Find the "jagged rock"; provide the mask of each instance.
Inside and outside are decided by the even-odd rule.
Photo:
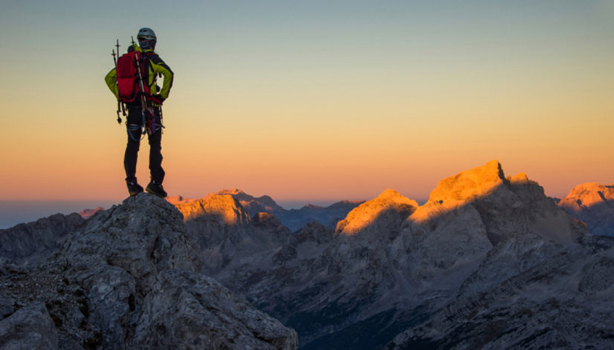
[[[488,237],[487,229],[475,207],[470,205],[457,208],[427,222],[421,220],[414,222],[411,216],[404,226],[402,244],[392,247],[400,260],[399,264],[404,265],[411,278],[414,290],[421,290],[427,293],[435,288],[455,288],[474,271],[485,258],[493,246]],[[405,247],[405,252],[395,250],[401,247]]]
[[[84,221],[79,214],[74,213],[69,215],[57,214],[26,224],[20,224],[8,229],[0,229],[0,261],[23,265],[24,264],[34,264],[43,261],[60,247],[63,242],[65,236],[75,231],[83,225]]]
[[[9,316],[14,313],[14,300],[10,298],[0,295],[0,320],[4,319],[5,317]]]
[[[327,227],[317,222],[312,222],[306,226],[295,235],[297,243],[298,244],[314,243],[314,245],[324,245],[331,242],[335,236],[332,230]]]
[[[139,348],[194,349],[278,349],[286,350],[295,349],[298,340],[296,333],[288,331],[281,323],[254,309],[245,301],[240,299],[212,279],[193,272],[182,270],[171,270],[161,274],[153,293],[148,294],[144,311],[139,320],[133,345]]]
[[[298,331],[303,349],[349,348],[356,349],[380,349],[398,334],[410,333],[426,324],[441,312],[489,292],[519,277],[540,266],[561,266],[560,256],[574,256],[581,260],[600,250],[610,249],[608,243],[594,241],[583,226],[560,209],[553,200],[545,196],[543,189],[523,173],[506,179],[500,163],[493,161],[481,167],[460,173],[440,182],[427,203],[422,206],[390,190],[354,209],[338,226],[336,234],[321,225],[313,224],[305,227],[284,244],[247,256],[237,256],[216,274],[216,278],[245,297],[255,305]],[[586,269],[593,268],[602,272],[585,279],[583,290],[610,290],[609,279],[603,277],[610,265],[607,259],[598,259]],[[463,333],[450,326],[441,330],[441,338],[456,337]],[[554,333],[544,333],[544,338],[533,344],[550,344],[545,339],[559,337]],[[538,300],[531,307],[548,309],[550,305]],[[476,329],[486,333],[488,323],[485,318]],[[493,347],[501,344],[490,338],[480,342]],[[514,300],[515,287],[506,289],[510,300]],[[574,296],[583,303],[588,302],[579,290]],[[478,302],[475,308],[465,313],[480,312]]]
[[[204,267],[199,246],[187,232],[182,215],[177,209],[162,199],[148,194],[140,194],[124,201],[123,205],[113,207],[94,216],[83,229],[67,236],[66,244],[44,264],[32,267],[6,267],[0,276],[0,283],[6,286],[0,293],[5,298],[14,300],[16,305],[30,306],[39,301],[49,311],[60,340],[57,346],[48,348],[70,349],[91,348],[118,349],[169,349],[194,348],[194,344],[208,345],[225,344],[227,349],[243,349],[259,344],[253,348],[293,349],[297,348],[296,333],[235,297],[231,292],[201,274]],[[20,311],[0,321],[0,333],[7,330],[1,326]],[[156,335],[156,329],[165,329],[165,336]],[[195,319],[207,328],[195,327]]]
[[[248,212],[250,216],[254,216],[261,212],[272,213],[285,210],[280,206],[269,196],[262,196],[257,198],[250,195],[238,189],[232,189],[230,190],[223,190],[218,192],[217,195],[229,195],[238,200],[242,207]]]
[[[389,265],[394,264],[382,247],[395,232],[399,232],[403,220],[410,214],[417,204],[393,191],[386,191],[379,198],[363,204],[362,211],[369,214],[367,220],[361,221],[359,208],[355,209],[359,212],[353,219],[348,221],[350,229],[360,227],[359,222],[365,225],[363,232],[356,228],[353,235],[335,234],[333,230],[318,223],[311,223],[299,231],[280,247],[249,256],[237,257],[237,261],[215,275],[224,284],[244,295],[254,304],[266,312],[276,315],[284,323],[300,329],[302,340],[308,342],[327,334],[332,334],[352,323],[377,313],[399,300],[396,277],[390,272]]]
[[[239,201],[230,195],[211,195],[206,198],[175,206],[183,213],[188,233],[199,245],[202,252],[200,256],[205,265],[207,273],[214,275],[231,262],[237,257],[250,256],[264,250],[281,245],[291,236],[291,232],[278,221],[274,216],[264,213],[256,215],[254,223]]]
[[[543,188],[523,174],[506,179],[499,163],[493,160],[484,166],[461,173],[441,181],[426,204],[422,206],[409,218],[404,230],[406,245],[410,247],[410,257],[419,270],[413,269],[413,273],[418,273],[424,278],[426,272],[443,278],[442,271],[452,272],[449,267],[469,267],[464,274],[453,273],[455,279],[463,281],[463,288],[468,291],[473,280],[475,290],[489,289],[491,285],[506,279],[565,249],[568,245],[576,243],[587,233],[582,227],[557,207],[553,200],[545,196]],[[441,255],[428,249],[438,249]],[[480,264],[479,269],[472,264]]]
[[[255,215],[253,219],[254,234],[257,241],[261,242],[269,248],[275,248],[284,243],[292,236],[292,232],[276,218],[273,214],[261,212]]]
[[[300,229],[311,222],[319,222],[324,225],[334,229],[339,221],[346,217],[349,212],[365,201],[343,201],[335,203],[327,207],[321,207],[309,204],[299,209],[293,209],[287,210],[278,205],[270,196],[262,196],[257,198],[237,189],[219,191],[217,194],[211,194],[204,198],[205,201],[212,196],[219,195],[229,195],[237,200],[250,217],[254,217],[260,213],[267,213],[275,215],[284,225],[294,232]],[[174,198],[172,204],[181,204]]]
[[[420,348],[437,349],[504,349],[579,349],[586,348],[605,349],[611,346],[612,327],[609,321],[614,313],[613,293],[614,282],[612,278],[614,249],[614,238],[598,252],[579,249],[560,253],[526,270],[479,294],[469,295],[461,294],[454,301],[431,316],[428,322],[404,331],[386,346],[387,350]]]
[[[249,222],[249,215],[235,198],[229,195],[211,195],[200,200],[194,201],[184,202],[176,204],[177,209],[182,213],[185,221],[190,221],[200,217],[205,216],[208,218],[214,217],[219,221],[231,225],[244,225]]]
[[[374,199],[364,203],[350,212],[346,218],[337,224],[336,232],[343,235],[354,235],[360,232],[370,231],[378,233],[386,232],[393,234],[389,228],[399,227],[402,222],[414,211],[418,208],[418,203],[415,201],[402,196],[397,192],[391,189],[388,189]]]
[[[577,186],[572,189],[568,195],[559,202],[559,206],[564,209],[571,215],[587,224],[589,229],[592,234],[599,235],[614,236],[614,183],[607,185],[602,185],[595,183],[587,183]]]
[[[322,207],[309,204],[299,209],[295,209],[278,211],[273,212],[284,224],[294,232],[302,228],[306,225],[313,222],[318,222],[327,227],[335,229],[339,221],[343,220],[352,210],[365,202],[365,201],[347,201],[338,202],[326,207]]]
[[[39,350],[58,349],[58,335],[53,321],[43,303],[33,303],[19,310],[5,319],[0,321],[0,348],[7,350],[13,350],[28,349]]]
[[[440,181],[437,187],[430,193],[429,202],[436,202],[445,203],[445,206],[451,208],[469,203],[476,199],[487,197],[503,185],[505,180],[502,169],[498,161],[494,160],[488,163],[484,166],[478,167],[471,170],[465,171]]]

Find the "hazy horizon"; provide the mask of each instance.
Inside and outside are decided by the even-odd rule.
[[[0,200],[0,229],[10,228],[23,223],[29,223],[58,213],[66,215],[74,213],[78,213],[86,209],[93,209],[100,207],[107,209],[114,205],[118,205],[122,203],[123,199],[119,201],[91,200],[86,201],[78,200],[43,200],[39,201],[33,200],[20,200],[16,201],[6,200]],[[335,200],[303,200],[275,201],[281,207],[288,210],[301,208],[308,204],[316,205],[325,207],[345,199]]]

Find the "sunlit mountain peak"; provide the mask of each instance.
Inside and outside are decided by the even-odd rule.
[[[418,207],[418,203],[414,200],[404,197],[396,191],[391,189],[387,189],[376,198],[366,202],[351,211],[344,220],[340,221],[337,226],[336,232],[345,235],[353,235],[369,227],[376,227],[380,219],[384,221],[391,219],[405,218]]]
[[[449,210],[490,194],[496,190],[499,186],[503,185],[505,180],[503,171],[501,165],[497,160],[493,160],[482,166],[469,170],[461,172],[455,175],[439,181],[438,185],[431,193],[428,202],[416,210],[412,215],[410,219],[416,222],[424,222]],[[518,181],[528,180],[525,174],[519,174],[514,178]]]
[[[184,221],[188,221],[203,216],[215,217],[221,219],[227,224],[238,224],[247,222],[250,220],[249,216],[234,197],[230,195],[220,195],[212,194],[205,198],[186,203],[180,203],[174,204],[184,217]]]
[[[496,159],[483,166],[468,170],[440,181],[437,186],[430,194],[429,202],[438,202],[447,206],[453,206],[457,204],[462,204],[475,198],[487,195],[504,183],[503,171],[500,164]]]
[[[569,210],[576,211],[580,211],[586,208],[598,205],[602,205],[609,208],[614,211],[614,183],[607,185],[602,185],[595,182],[585,183],[573,188],[567,196],[560,201],[560,206],[564,207]]]

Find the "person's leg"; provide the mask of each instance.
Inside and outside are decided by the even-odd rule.
[[[151,181],[147,187],[147,191],[164,198],[167,195],[162,186],[163,180],[164,182],[165,172],[161,165],[163,158],[161,151],[161,146],[162,128],[158,111],[156,111],[156,129],[154,133],[149,136],[150,154],[149,165],[151,177]]]
[[[151,179],[158,184],[162,184],[165,176],[165,172],[161,165],[163,158],[161,151],[161,140],[162,132],[160,127],[154,134],[149,136],[150,154],[149,165],[150,169]]]
[[[140,108],[128,108],[127,129],[127,133],[128,139],[124,159],[124,165],[126,176],[126,181],[130,195],[133,196],[143,191],[143,188],[138,183],[136,177],[136,170],[141,137],[141,126],[142,117]]]

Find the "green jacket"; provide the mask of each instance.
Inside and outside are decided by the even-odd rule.
[[[146,50],[145,52],[148,58],[145,76],[143,77],[144,81],[148,84],[152,95],[159,94],[162,98],[164,100],[168,98],[173,82],[174,74],[168,65],[166,65],[158,55],[151,50]],[[105,81],[107,85],[116,98],[119,99],[119,94],[117,86],[117,75],[116,70],[114,67],[105,77]],[[158,92],[159,88],[156,83],[156,79],[159,74],[164,77],[163,86]],[[139,46],[135,44],[134,47],[136,51],[143,52]]]

